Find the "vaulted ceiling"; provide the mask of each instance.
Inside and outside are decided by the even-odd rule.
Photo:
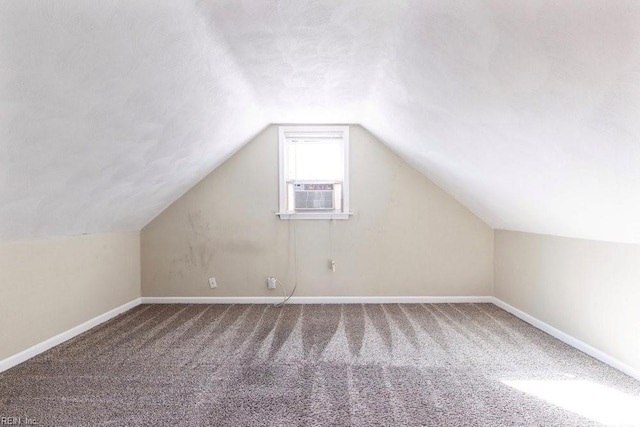
[[[636,1],[596,0],[529,1],[273,0],[100,0],[0,0],[0,240],[139,229],[270,123],[360,123],[493,227],[567,236],[640,243],[640,3]]]

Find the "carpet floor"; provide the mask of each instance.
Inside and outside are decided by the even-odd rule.
[[[34,420],[40,425],[133,426],[191,425],[270,426],[321,425],[385,426],[404,425],[447,426],[575,426],[640,424],[640,412],[624,412],[640,400],[640,383],[553,338],[491,304],[419,304],[287,305],[281,308],[264,305],[176,305],[140,305],[139,306],[0,375],[0,416]]]

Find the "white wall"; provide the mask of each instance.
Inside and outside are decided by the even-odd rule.
[[[0,243],[0,310],[2,317],[0,332],[0,360],[4,359],[132,300],[140,297],[140,275],[139,232],[90,235],[57,239]]]
[[[495,296],[507,303],[614,357],[640,371],[640,258],[640,245],[602,242],[500,230],[495,230]]]
[[[270,126],[145,227],[141,232],[142,296],[280,296],[280,291],[267,291],[266,276],[276,276],[290,285],[293,281],[291,244],[295,230],[297,236],[298,296],[461,295],[490,295],[493,270],[493,230],[467,209],[388,149],[362,127],[351,126],[351,209],[355,214],[350,220],[299,220],[295,222],[281,220],[274,215],[278,208],[278,141],[277,126]],[[213,291],[208,287],[207,277],[216,276],[219,287]],[[335,274],[328,267],[329,257],[337,262]]]

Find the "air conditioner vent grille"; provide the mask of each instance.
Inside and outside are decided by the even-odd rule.
[[[334,204],[335,200],[334,195],[334,184],[320,183],[307,183],[305,184],[294,184],[295,206],[295,210],[334,210],[335,208]]]

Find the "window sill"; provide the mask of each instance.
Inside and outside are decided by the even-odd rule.
[[[306,212],[302,213],[282,212],[275,213],[280,217],[281,220],[300,219],[318,220],[347,219],[353,214],[349,213],[323,212]]]

